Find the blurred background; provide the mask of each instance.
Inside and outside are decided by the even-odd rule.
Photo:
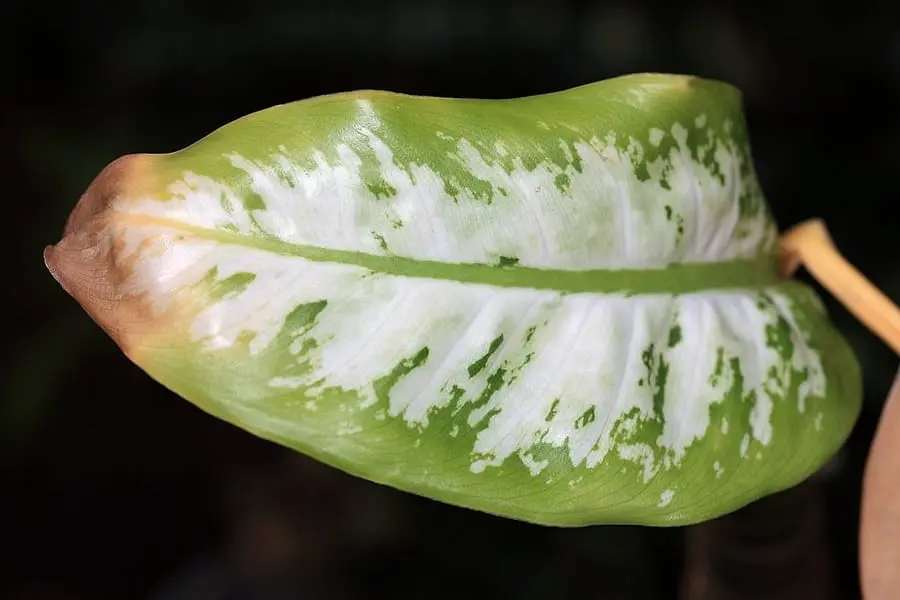
[[[891,3],[726,1],[305,0],[228,3],[206,0],[31,2],[0,1],[0,59],[4,232],[2,301],[6,316],[0,368],[0,598],[19,600],[244,600],[472,597],[502,599],[561,598],[674,599],[686,564],[686,530],[603,527],[575,530],[540,528],[434,503],[346,476],[213,419],[156,384],[129,362],[51,278],[42,265],[42,247],[57,240],[70,210],[95,175],[112,159],[130,152],[166,152],[185,146],[232,119],[268,106],[325,93],[372,87],[419,94],[496,98],[544,93],[634,71],[681,72],[727,80],[743,89],[757,169],[773,211],[783,228],[813,216],[823,217],[845,255],[892,297],[900,298],[900,254],[894,213],[900,181],[900,19]],[[815,484],[821,491],[819,534],[829,557],[828,575],[838,598],[856,598],[856,535],[859,488],[865,455],[897,361],[895,356],[826,295],[833,319],[857,350],[866,376],[866,407],[847,447]]]

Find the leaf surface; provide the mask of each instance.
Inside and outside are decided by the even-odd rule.
[[[441,99],[369,91],[320,97],[270,108],[232,123],[173,154],[124,156],[99,175],[74,210],[63,239],[44,256],[52,273],[136,363],[161,383],[215,416],[359,476],[447,502],[537,523],[563,525],[602,523],[685,524],[717,516],[807,478],[841,446],[856,420],[862,396],[858,364],[810,288],[777,276],[777,232],[754,172],[739,93],[729,85],[687,77],[649,74],[621,77],[554,94],[509,100]]]

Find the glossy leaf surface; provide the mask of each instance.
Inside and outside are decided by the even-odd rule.
[[[636,74],[540,97],[490,101],[415,97],[383,92],[361,92],[320,97],[272,108],[231,123],[184,150],[166,155],[132,155],[115,162],[96,179],[74,210],[62,241],[45,254],[50,271],[137,364],[165,386],[222,419],[363,477],[451,503],[539,523],[563,525],[602,523],[684,524],[716,516],[808,477],[840,447],[855,422],[862,396],[858,364],[810,289],[777,275],[777,232],[754,172],[739,93],[728,85],[679,76]]]

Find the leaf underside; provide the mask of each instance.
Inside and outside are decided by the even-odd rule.
[[[268,109],[236,121],[178,153],[123,157],[101,173],[76,206],[61,242],[45,252],[49,269],[132,360],[158,381],[213,415],[359,476],[454,504],[542,524],[583,525],[598,523],[685,524],[710,519],[807,478],[841,446],[857,418],[861,400],[859,366],[812,291],[798,282],[781,280],[776,271],[777,232],[754,172],[739,93],[728,85],[681,76],[635,74],[549,95],[500,101],[427,98],[372,91],[320,97]]]

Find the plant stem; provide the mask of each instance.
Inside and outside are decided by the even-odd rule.
[[[823,222],[815,219],[803,223],[791,229],[782,238],[782,274],[790,276],[801,264],[860,321],[889,345],[895,352],[900,353],[900,309],[843,257],[834,245]]]

